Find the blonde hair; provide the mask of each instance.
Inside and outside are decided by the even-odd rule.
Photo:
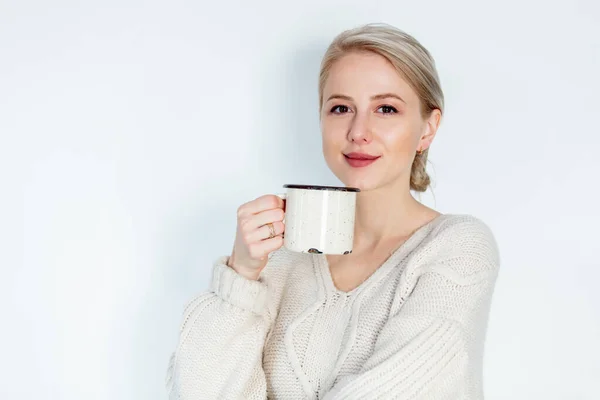
[[[319,111],[323,105],[323,90],[331,68],[336,61],[348,53],[365,51],[375,53],[388,60],[419,97],[421,105],[421,115],[425,118],[429,116],[433,110],[438,109],[443,113],[444,98],[434,60],[430,53],[412,36],[388,24],[376,23],[365,25],[345,31],[338,35],[329,46],[322,60],[319,78]],[[430,178],[426,171],[428,148],[421,153],[416,154],[411,168],[410,189],[419,192],[425,192],[430,184]]]

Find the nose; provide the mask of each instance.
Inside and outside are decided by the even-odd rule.
[[[357,143],[364,144],[370,143],[372,139],[372,135],[370,131],[369,126],[368,115],[362,114],[357,112],[354,117],[350,126],[349,131],[347,136],[349,141]]]

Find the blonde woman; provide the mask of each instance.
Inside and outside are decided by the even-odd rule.
[[[410,191],[425,192],[430,182],[425,167],[429,148],[437,132],[443,112],[443,95],[433,59],[427,50],[411,36],[389,25],[371,24],[344,32],[334,39],[323,58],[318,91],[324,157],[329,167],[345,186],[361,188],[357,201],[354,250],[350,255],[336,256],[294,253],[282,248],[283,201],[275,195],[265,195],[239,207],[237,233],[232,254],[215,262],[210,289],[191,301],[184,312],[179,343],[169,365],[167,384],[172,399],[481,399],[483,348],[490,303],[499,264],[497,248],[491,232],[483,222],[469,215],[441,214],[415,200]]]

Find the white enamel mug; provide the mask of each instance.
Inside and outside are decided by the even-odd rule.
[[[307,185],[296,185],[288,184],[283,187],[287,189],[286,195],[278,195],[286,200],[285,219],[284,246],[290,250],[303,253],[344,254],[350,254],[353,248],[355,216],[357,188]]]

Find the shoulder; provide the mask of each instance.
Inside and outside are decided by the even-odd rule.
[[[441,216],[432,234],[432,240],[442,247],[453,248],[462,251],[466,251],[470,249],[486,250],[497,255],[497,246],[494,234],[489,226],[480,219],[474,216],[465,214],[448,214]]]
[[[294,281],[300,273],[300,279],[304,279],[313,270],[310,267],[311,259],[309,254],[295,253],[283,247],[270,254],[267,264],[260,276],[260,281],[267,286],[268,294],[268,298],[269,312],[272,317],[278,314],[282,302],[290,282]]]
[[[495,239],[489,226],[481,220],[471,215],[442,215],[428,225],[408,257],[406,267],[402,273],[396,293],[396,298],[392,308],[396,313],[400,309],[404,309],[404,315],[416,314],[421,315],[425,314],[460,322],[464,326],[471,326],[474,319],[482,317],[486,315],[494,288],[499,267],[499,256]]]
[[[269,254],[267,266],[265,268],[265,272],[269,274],[276,273],[276,269],[278,271],[286,270],[292,267],[292,266],[308,262],[310,258],[310,255],[289,250],[284,247],[282,247]]]
[[[271,253],[266,266],[262,272],[260,279],[273,289],[280,289],[284,287],[291,273],[300,267],[311,263],[310,255],[291,251],[282,246],[281,248]],[[309,271],[309,268],[300,268],[303,270]]]
[[[472,215],[460,214],[447,214],[439,217],[432,224],[424,239],[415,253],[418,254],[416,266],[424,271],[431,270],[439,272],[446,272],[452,276],[467,278],[481,274],[484,275],[495,274],[499,268],[500,262],[499,251],[495,237],[488,225],[480,219]]]

